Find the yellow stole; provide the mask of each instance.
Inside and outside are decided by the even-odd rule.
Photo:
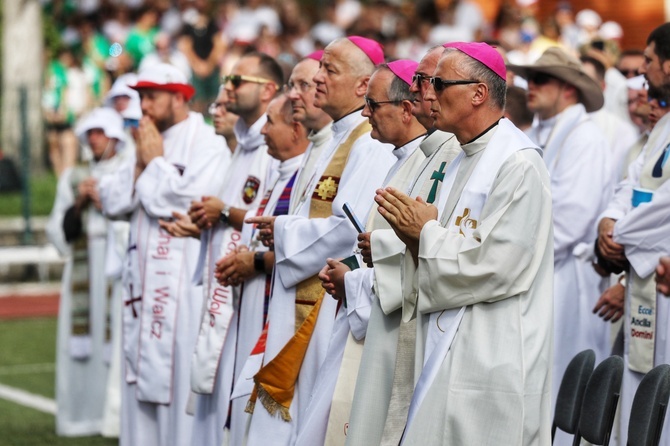
[[[252,414],[257,397],[271,415],[279,414],[285,422],[291,421],[289,410],[294,394],[296,382],[314,329],[325,292],[317,275],[303,281],[296,286],[296,332],[276,357],[262,367],[254,377],[255,386],[250,398],[246,411]],[[318,182],[311,197],[309,218],[326,218],[332,215],[332,203],[337,193],[341,176],[347,162],[351,150],[356,140],[371,130],[370,124],[366,121],[356,127],[342,144],[337,149]]]

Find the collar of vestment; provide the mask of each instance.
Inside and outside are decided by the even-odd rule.
[[[199,117],[202,119],[202,115],[198,113],[194,112],[189,112],[187,118],[175,124],[167,129],[163,132],[161,134],[164,140],[173,137],[180,132],[183,128],[187,126],[189,120]]]
[[[333,122],[332,125],[333,138],[336,139],[340,137],[344,133],[348,131],[360,123],[362,119],[367,119],[362,116],[362,109],[353,111],[349,114],[344,116],[338,120]]]
[[[234,127],[234,132],[238,143],[237,150],[254,150],[265,143],[264,137],[261,133],[261,129],[265,124],[267,120],[267,115],[263,114],[258,120],[248,127],[247,126],[242,119],[238,119]]]
[[[408,156],[408,154],[414,150],[422,141],[425,134],[422,134],[411,140],[402,146],[394,148],[392,152],[395,157],[400,160]]]
[[[499,119],[491,126],[473,140],[461,146],[467,157],[471,156],[486,148],[492,137],[498,127]]]
[[[332,128],[333,122],[331,121],[323,127],[317,131],[311,131],[309,135],[308,134],[308,139],[316,146],[320,145],[324,143],[329,140],[332,135]]]
[[[455,136],[451,133],[435,129],[432,129],[429,133],[423,140],[420,144],[420,148],[426,157],[430,156],[447,140]]]
[[[279,178],[278,181],[280,181],[294,174],[297,169],[301,166],[304,157],[304,153],[294,157],[281,162],[278,167]]]

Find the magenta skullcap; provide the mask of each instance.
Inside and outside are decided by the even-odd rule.
[[[482,42],[453,42],[442,45],[446,48],[454,48],[479,61],[490,69],[504,80],[506,80],[506,69],[504,61],[502,57],[494,47]]]
[[[323,50],[317,50],[305,56],[305,59],[310,59],[320,62],[324,52]]]
[[[406,59],[400,59],[387,63],[388,67],[395,75],[401,79],[406,83],[411,86],[412,84],[412,78],[418,66],[418,62],[412,60]]]
[[[346,38],[363,51],[373,63],[375,66],[384,62],[384,54],[382,45],[375,41],[371,39],[366,38],[359,36],[350,36]]]

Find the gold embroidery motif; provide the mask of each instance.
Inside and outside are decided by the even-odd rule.
[[[323,179],[319,182],[315,192],[321,199],[326,200],[331,200],[336,195],[338,187],[338,182],[334,181],[332,177],[328,177],[325,179]]]
[[[469,218],[470,212],[470,208],[465,208],[462,216],[456,217],[455,224],[459,227],[459,231],[460,235],[467,236],[463,229],[466,229],[468,233],[467,235],[471,235],[473,230],[477,228],[477,220]]]

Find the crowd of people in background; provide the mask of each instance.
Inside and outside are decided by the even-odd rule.
[[[621,50],[622,27],[590,10],[575,11],[563,1],[548,19],[538,22],[536,1],[504,2],[493,23],[487,22],[477,3],[467,0],[406,2],[331,0],[320,10],[305,11],[297,1],[44,1],[58,37],[47,53],[43,105],[51,165],[60,178],[48,235],[68,261],[64,274],[58,332],[57,429],[60,434],[118,436],[122,445],[197,445],[550,444],[551,414],[565,367],[579,351],[593,349],[599,362],[614,353],[625,359],[621,406],[612,441],[625,445],[633,395],[645,372],[670,360],[667,344],[670,276],[670,168],[666,168],[670,144],[670,24],[651,30],[645,48]],[[663,430],[663,444],[670,445],[670,429]],[[573,441],[559,433],[554,445]]]

